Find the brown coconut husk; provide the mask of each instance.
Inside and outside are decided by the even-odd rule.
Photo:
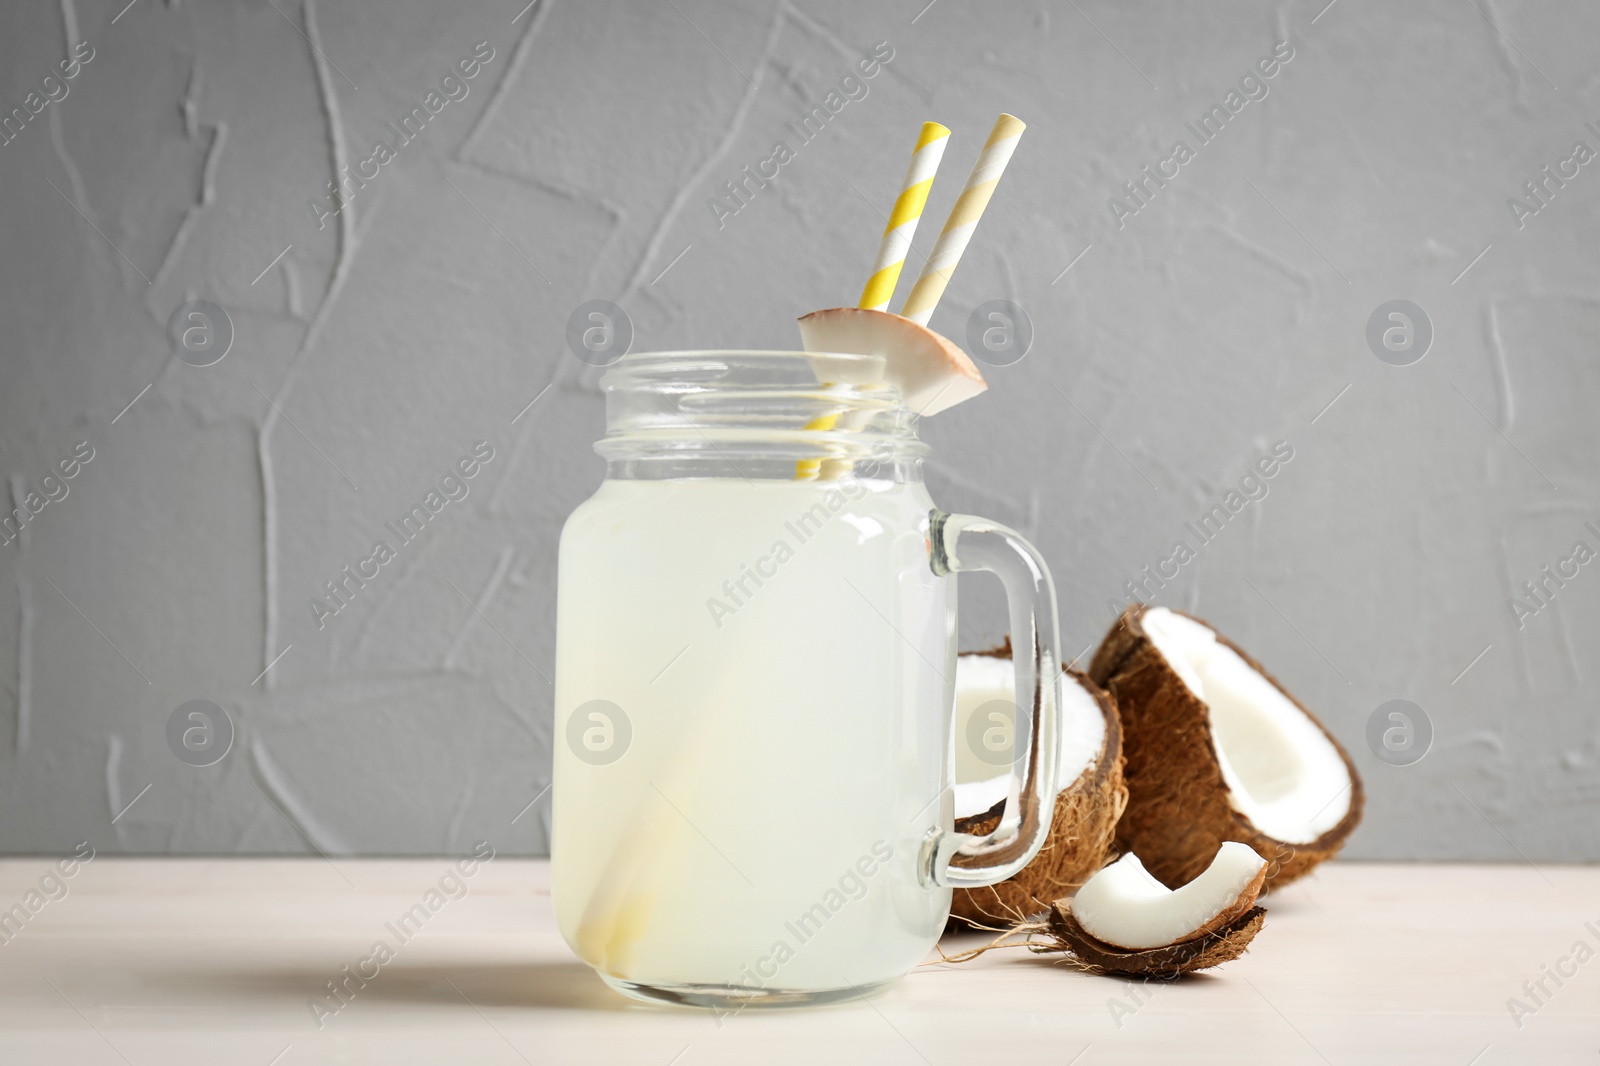
[[[1070,895],[1111,858],[1115,827],[1129,799],[1123,776],[1123,740],[1116,703],[1103,688],[1078,671],[1064,668],[1070,682],[1082,685],[1094,698],[1106,722],[1101,752],[1073,783],[1058,793],[1047,840],[1031,863],[1011,878],[994,886],[973,889],[957,888],[952,896],[951,925],[960,929],[968,925],[986,928],[1013,923],[1048,910],[1054,900]],[[1005,810],[1003,800],[985,813],[956,821],[956,831],[978,835],[995,831]],[[1010,660],[1012,654],[1009,637],[1004,645],[978,654]]]
[[[1311,712],[1253,658],[1219,632],[1216,637],[1294,703],[1326,735],[1342,758],[1351,780],[1350,808],[1341,822],[1312,843],[1290,844],[1268,836],[1231,806],[1218,760],[1206,704],[1193,694],[1144,633],[1141,621],[1147,605],[1137,604],[1125,611],[1109,632],[1090,663],[1089,676],[1110,691],[1121,714],[1128,804],[1117,826],[1115,846],[1121,851],[1134,851],[1151,874],[1169,887],[1182,886],[1206,869],[1223,841],[1242,841],[1267,860],[1266,892],[1298,879],[1338,852],[1360,821],[1365,799],[1362,782],[1348,753]],[[1215,627],[1195,616],[1184,615],[1214,631]]]
[[[1081,969],[1095,973],[1171,977],[1228,962],[1242,955],[1264,924],[1265,908],[1251,905],[1241,913],[1233,913],[1231,920],[1178,943],[1152,949],[1134,950],[1108,944],[1088,934],[1072,914],[1069,901],[1063,900],[1053,905],[1046,919],[1048,931]]]

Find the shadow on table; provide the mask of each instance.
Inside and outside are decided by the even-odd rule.
[[[516,964],[407,964],[398,958],[358,988],[352,977],[347,986],[354,990],[353,1001],[472,1006],[479,1008],[523,1007],[607,1011],[627,1011],[641,1006],[610,990],[589,967],[577,961]],[[212,969],[202,972],[163,975],[158,981],[199,1001],[213,995],[243,994],[295,1000],[298,1004],[314,997],[329,1002],[327,983],[344,975],[324,968],[261,968],[242,970]]]
[[[391,1001],[461,1003],[464,998],[476,1007],[537,1007],[610,1011],[626,1011],[640,1006],[607,987],[589,966],[575,961],[515,964],[450,966],[440,965],[386,966],[377,979],[368,983],[360,994]]]

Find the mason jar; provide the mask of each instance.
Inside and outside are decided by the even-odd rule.
[[[1043,844],[1052,807],[1060,675],[1055,595],[1046,564],[1024,539],[998,523],[938,510],[923,484],[922,465],[930,450],[876,357],[773,351],[685,351],[626,355],[603,376],[608,427],[595,449],[608,461],[605,481],[566,521],[559,547],[552,870],[555,915],[566,942],[615,989],[636,997],[720,1008],[820,1002],[866,994],[906,973],[927,956],[947,920],[951,887],[994,884],[1021,869]],[[991,570],[1007,588],[1019,699],[1013,769],[1019,780],[1021,817],[990,838],[956,833],[951,798],[957,597],[955,571]]]

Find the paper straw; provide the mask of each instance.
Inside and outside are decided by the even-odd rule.
[[[892,298],[907,254],[950,135],[950,129],[936,122],[927,121],[922,125],[912,158],[886,225],[872,273],[863,289],[858,308],[885,312]],[[796,463],[796,480],[805,480],[837,474],[838,462],[833,460],[805,459]],[[815,417],[804,426],[805,431],[828,431],[837,427],[840,416],[837,412]]]
[[[901,312],[904,317],[926,326],[984,211],[1025,127],[1023,122],[1011,115],[1002,113],[997,120],[937,241]]]
[[[885,229],[871,276],[865,286],[858,306],[863,309],[885,311],[891,300],[938,167],[950,136],[950,130],[937,122],[924,122],[913,155]]]

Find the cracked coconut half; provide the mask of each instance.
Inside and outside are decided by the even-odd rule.
[[[973,889],[956,889],[952,899],[952,918],[983,927],[1014,922],[1049,909],[1053,901],[1069,894],[1103,866],[1112,844],[1115,826],[1128,799],[1123,780],[1122,734],[1116,709],[1109,695],[1086,676],[1068,668],[1062,679],[1062,725],[1058,750],[1058,789],[1049,836],[1037,856],[1023,870],[1001,884]],[[958,776],[970,778],[955,786],[956,831],[976,835],[1016,829],[1020,819],[1016,778],[1009,772],[982,778],[976,773],[987,766],[974,758],[958,761]],[[1013,667],[1009,642],[1002,649],[959,656],[956,677],[957,727],[965,731],[973,716],[991,702],[1000,701],[1015,707]]]
[[[1198,619],[1161,607],[1134,605],[1121,616],[1095,654],[1089,675],[1112,693],[1121,716],[1129,800],[1116,832],[1116,847],[1139,854],[1147,871],[1166,886],[1184,885],[1202,874],[1225,840],[1242,843],[1266,858],[1266,889],[1270,891],[1302,876],[1341,849],[1360,819],[1365,797],[1351,758],[1310,712],[1240,648]]]

